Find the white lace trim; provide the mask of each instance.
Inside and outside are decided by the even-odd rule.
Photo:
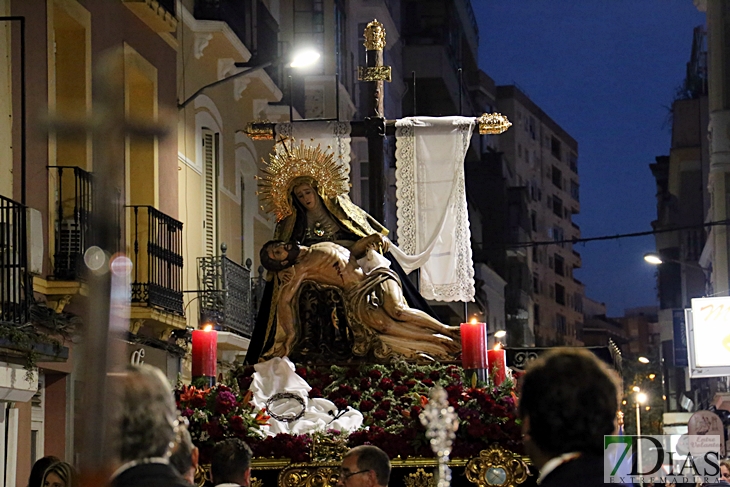
[[[298,143],[303,140],[305,144],[318,145],[325,149],[329,146],[334,153],[335,157],[341,157],[349,175],[351,170],[351,126],[349,122],[335,122],[329,121],[324,122],[278,123],[275,127],[275,132],[277,137],[282,136],[295,139]]]
[[[473,301],[475,292],[474,273],[464,175],[464,158],[469,145],[475,119],[450,117],[449,120],[420,117],[413,117],[396,121],[396,179],[397,215],[398,225],[397,232],[399,244],[403,251],[412,255],[422,252],[439,235],[424,235],[417,230],[427,228],[426,221],[427,213],[417,209],[427,207],[427,202],[433,207],[434,195],[424,190],[418,191],[419,184],[424,177],[425,167],[428,163],[428,154],[416,154],[416,128],[421,122],[431,124],[440,122],[447,125],[445,129],[449,131],[457,130],[456,136],[460,138],[452,155],[454,166],[454,184],[440,215],[448,217],[449,210],[453,210],[453,216],[445,224],[443,231],[454,232],[454,247],[450,249],[440,249],[435,252],[452,252],[451,264],[456,271],[453,282],[436,284],[430,281],[428,270],[431,264],[427,262],[420,273],[420,292],[427,299],[441,301]]]

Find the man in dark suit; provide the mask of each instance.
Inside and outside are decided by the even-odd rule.
[[[170,384],[159,369],[146,365],[129,367],[124,373],[113,378],[121,380],[117,388],[121,396],[115,422],[118,426],[115,446],[121,465],[113,474],[110,481],[111,487],[192,487],[169,463],[170,450],[175,441],[176,431],[179,426],[176,408]]]
[[[522,420],[522,430],[525,449],[540,472],[538,483],[543,487],[572,487],[576,486],[595,487],[604,487],[604,435],[612,435],[616,430],[616,417],[619,401],[620,388],[617,375],[588,350],[574,348],[559,348],[549,352],[531,363],[523,378],[519,404],[519,415]]]

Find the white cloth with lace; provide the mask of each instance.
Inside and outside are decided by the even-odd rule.
[[[294,139],[297,146],[301,140],[307,145],[315,146],[320,145],[322,149],[333,153],[335,158],[341,158],[345,164],[348,174],[350,173],[351,151],[351,126],[349,122],[323,121],[319,122],[285,123],[276,124],[275,129],[277,142],[281,136]]]
[[[430,249],[430,255],[427,261],[420,269],[420,293],[427,299],[441,301],[474,301],[475,285],[464,175],[464,161],[475,123],[475,118],[459,117],[411,117],[396,121],[396,164],[397,232],[399,248],[409,255],[422,254]]]
[[[363,423],[363,414],[349,406],[340,412],[330,400],[322,398],[309,398],[308,393],[311,389],[307,382],[295,372],[295,366],[287,357],[277,358],[254,365],[253,380],[249,389],[253,393],[252,402],[257,410],[266,408],[268,400],[277,393],[290,393],[301,397],[305,405],[303,417],[291,422],[280,421],[271,416],[267,425],[259,427],[263,435],[273,436],[282,432],[295,435],[311,433],[318,431],[336,430],[350,432],[357,430]],[[293,399],[281,399],[270,404],[271,411],[281,417],[294,417],[302,410],[301,404]]]

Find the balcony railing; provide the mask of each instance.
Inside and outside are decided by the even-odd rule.
[[[25,206],[10,199],[0,196],[0,323],[7,324],[22,325],[28,323],[30,319],[30,308],[32,301],[32,277],[28,271],[27,264],[27,244],[26,211]]]
[[[261,298],[259,290],[263,290],[261,283],[261,271],[259,278],[251,278],[251,262],[249,258],[243,266],[231,260],[225,255],[226,247],[221,245],[221,255],[210,257],[198,257],[198,295],[200,303],[200,322],[212,322],[221,328],[230,330],[250,339],[253,329],[254,318]]]
[[[183,297],[182,286],[183,280],[182,233],[183,223],[176,220],[151,206],[128,206],[131,216],[133,247],[133,263],[132,302],[156,308],[179,315],[183,315]]]
[[[91,210],[92,212],[92,174],[80,168],[69,166],[48,166],[49,173],[55,173],[55,177],[48,178],[54,185],[55,245],[53,272],[53,277],[60,280],[77,280],[81,274],[83,254],[89,245]]]

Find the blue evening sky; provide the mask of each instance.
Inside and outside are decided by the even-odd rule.
[[[699,12],[690,0],[472,0],[480,30],[479,64],[499,85],[515,83],[554,120],[578,141],[581,211],[574,221],[580,225],[583,238],[651,230],[650,222],[656,218],[655,182],[649,168],[655,156],[669,154],[670,131],[666,121],[673,94],[683,80],[690,53],[694,26],[705,24],[704,13]],[[576,245],[583,258],[583,267],[574,274],[585,284],[587,297],[607,303],[610,316],[621,316],[625,308],[657,304],[654,269],[642,261],[643,254],[654,249],[654,237],[650,236]]]

